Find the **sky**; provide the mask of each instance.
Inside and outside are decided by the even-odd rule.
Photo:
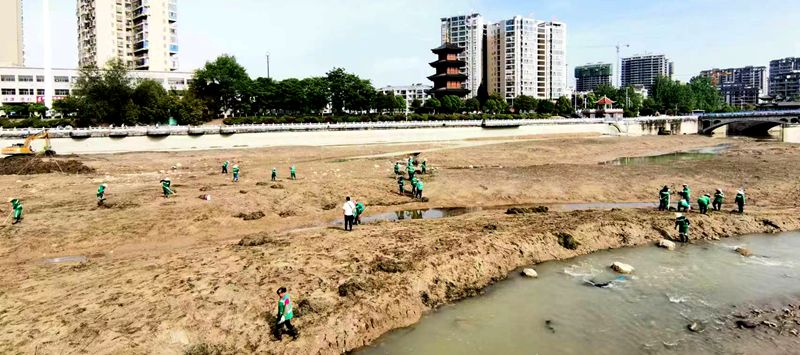
[[[266,55],[270,54],[270,75],[277,79],[323,75],[336,66],[370,80],[377,86],[425,83],[434,70],[426,64],[434,59],[430,49],[440,44],[440,18],[478,12],[490,21],[500,21],[518,15],[544,20],[557,20],[567,23],[568,76],[573,77],[573,66],[599,62],[616,63],[616,44],[628,44],[622,50],[622,57],[638,54],[664,54],[675,63],[675,79],[687,81],[704,69],[752,65],[768,66],[770,60],[792,56],[800,57],[800,0],[615,0],[607,1],[571,0],[217,0],[178,0],[178,23],[181,71],[192,71],[221,54],[234,55],[252,77],[266,76]],[[77,67],[77,37],[76,0],[50,0],[53,44],[53,66],[71,68]],[[43,62],[42,0],[23,0],[25,56],[27,66],[41,66]]]

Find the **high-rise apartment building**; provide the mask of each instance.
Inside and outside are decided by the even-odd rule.
[[[23,66],[23,37],[22,14],[22,0],[2,0],[0,3],[0,66]]]
[[[582,66],[577,66],[575,69],[576,91],[581,92],[588,92],[592,91],[597,87],[604,84],[607,85],[612,85],[612,65],[607,63],[599,63],[597,64],[589,64]]]
[[[487,74],[488,90],[490,94],[498,94],[510,101],[521,95],[531,96],[541,99],[554,99],[567,94],[566,37],[566,28],[563,23],[538,21],[534,19],[517,16],[511,19],[488,25],[487,38]]]
[[[450,43],[454,44],[465,50],[458,55],[458,60],[463,60],[466,64],[460,71],[467,76],[463,88],[469,90],[468,97],[474,97],[478,95],[480,87],[484,83],[485,59],[485,47],[486,24],[481,14],[474,14],[450,17],[441,19],[441,44]]]
[[[762,66],[756,67],[750,66],[740,68],[714,69],[702,71],[699,75],[710,78],[712,84],[717,87],[726,103],[734,106],[755,105],[759,103],[759,97],[765,93],[766,85],[766,67]]]
[[[668,60],[665,55],[644,55],[625,58],[622,58],[621,69],[621,87],[635,86],[634,87],[640,86],[646,88],[650,93],[656,78],[660,76],[671,77],[674,71],[673,63]]]
[[[177,14],[177,0],[77,0],[79,66],[94,64],[101,67],[113,59],[121,59],[131,70],[176,71],[178,67]]]
[[[800,57],[789,57],[791,58],[778,59],[770,61],[769,82],[769,95],[780,100],[800,100]]]
[[[490,24],[487,33],[487,80],[489,93],[498,94],[508,100],[512,100],[520,95],[539,96],[537,90],[539,74],[537,70],[538,46],[538,24],[536,20],[517,16],[508,20]]]

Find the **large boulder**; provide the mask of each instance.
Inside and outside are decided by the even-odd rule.
[[[736,252],[743,256],[748,257],[752,255],[752,252],[747,248],[739,246],[741,247],[735,247],[735,252]]]
[[[538,273],[533,269],[531,268],[526,268],[522,270],[521,274],[524,276],[532,278],[536,278],[538,277]]]
[[[676,247],[676,243],[673,242],[669,240],[663,239],[661,239],[657,244],[658,247],[667,249],[668,250],[674,250]]]
[[[631,265],[620,262],[614,262],[611,266],[611,268],[615,271],[619,273],[625,274],[629,274],[633,272],[635,270],[634,269]]]

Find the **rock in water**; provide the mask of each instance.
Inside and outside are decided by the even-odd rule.
[[[536,278],[538,277],[538,273],[533,269],[531,268],[526,268],[522,270],[521,274],[524,276],[532,278]]]
[[[676,247],[676,244],[673,242],[665,239],[661,239],[658,243],[658,247],[664,248],[671,251],[672,249],[673,251]]]
[[[743,329],[743,328],[752,329],[757,327],[757,324],[753,322],[746,320],[737,320],[735,323],[738,328]]]
[[[748,249],[744,247],[736,247],[735,252],[736,252],[743,256],[748,257],[752,255],[752,252]]]
[[[695,321],[688,325],[687,324],[687,329],[688,329],[693,332],[702,332],[705,330],[704,326],[700,323],[696,321]]]
[[[618,262],[614,262],[611,266],[611,268],[615,271],[619,273],[625,274],[629,274],[633,272],[634,268],[630,265],[624,263]]]

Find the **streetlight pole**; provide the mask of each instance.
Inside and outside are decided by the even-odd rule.
[[[266,57],[267,78],[271,78],[270,73],[270,54],[268,53],[267,52]]]

